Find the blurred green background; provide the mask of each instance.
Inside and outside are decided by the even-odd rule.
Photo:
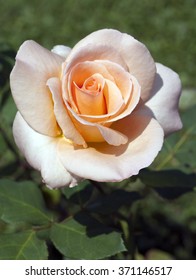
[[[9,89],[9,74],[12,68],[16,51],[25,40],[32,39],[49,49],[58,44],[63,44],[71,47],[85,36],[94,31],[103,28],[113,28],[132,35],[147,46],[155,60],[166,65],[179,73],[183,86],[183,93],[180,103],[180,108],[184,126],[183,130],[168,138],[165,142],[163,149],[149,170],[143,171],[137,176],[118,184],[107,184],[100,195],[94,194],[96,204],[90,203],[84,206],[97,214],[100,221],[115,228],[122,233],[129,252],[119,254],[112,258],[161,259],[194,259],[196,255],[195,241],[196,237],[196,194],[195,190],[196,182],[196,153],[195,149],[196,131],[195,119],[196,105],[195,91],[196,85],[196,69],[195,65],[196,49],[196,17],[195,0],[103,0],[36,0],[32,1],[20,0],[0,0],[0,177],[10,179],[14,181],[33,180],[41,189],[49,209],[54,209],[58,212],[60,207],[69,207],[67,215],[73,215],[78,207],[71,205],[70,196],[64,192],[65,197],[62,201],[60,190],[56,192],[46,190],[41,182],[40,175],[29,167],[19,153],[13,141],[11,128],[16,111]],[[18,225],[9,225],[2,219],[0,223],[0,233],[14,233],[19,230]],[[49,253],[49,258],[61,258],[53,247]],[[0,250],[0,259],[4,257]]]
[[[103,28],[114,28],[127,33],[131,34],[139,40],[146,44],[155,60],[167,65],[179,73],[182,79],[184,87],[196,87],[196,72],[195,68],[196,46],[195,42],[196,34],[195,20],[196,18],[195,0],[141,0],[137,1],[131,0],[101,0],[97,1],[89,0],[36,0],[32,1],[18,0],[0,0],[0,43],[7,43],[16,49],[20,46],[22,42],[28,39],[32,39],[38,42],[45,47],[50,48],[54,45],[61,44],[72,46],[79,40],[93,31]]]

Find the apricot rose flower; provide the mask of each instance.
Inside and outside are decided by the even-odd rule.
[[[131,36],[112,29],[103,29],[89,35],[75,45],[73,49],[63,46],[56,46],[51,52],[33,41],[25,41],[20,48],[16,57],[16,62],[10,77],[12,95],[17,106],[18,111],[14,121],[13,132],[16,144],[24,155],[31,166],[41,171],[43,179],[48,187],[53,188],[76,185],[81,179],[91,179],[97,181],[120,181],[133,175],[138,174],[139,170],[150,165],[160,150],[165,136],[181,128],[181,123],[178,112],[178,103],[181,90],[181,83],[177,74],[170,69],[154,61],[145,45],[136,40]]]

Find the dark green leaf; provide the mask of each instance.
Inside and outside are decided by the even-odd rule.
[[[47,254],[48,256],[46,245],[44,241],[37,239],[36,235],[34,231],[26,231],[26,232],[11,234],[1,234],[0,237],[0,259],[3,260],[42,260],[47,259]]]
[[[62,191],[62,192],[67,199],[74,203],[82,205],[87,202],[90,198],[93,192],[93,187],[89,182],[88,180],[85,180],[77,186],[73,188],[64,188]]]
[[[68,219],[61,223],[57,223],[52,226],[51,233],[51,239],[56,247],[66,258],[73,259],[102,259],[116,254],[119,252],[126,250],[124,246],[123,241],[121,238],[121,234],[106,226],[102,224],[93,218],[85,214],[80,214],[72,218]]]
[[[46,212],[43,198],[41,192],[37,186],[33,183],[29,181],[18,183],[14,182],[10,180],[0,180],[0,205],[1,219],[7,222],[26,222],[32,224],[38,225],[48,223],[52,220],[51,216]]]

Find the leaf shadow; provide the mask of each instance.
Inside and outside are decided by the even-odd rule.
[[[134,202],[143,197],[137,192],[129,192],[124,190],[118,189],[109,194],[104,195],[99,197],[91,202],[86,206],[86,209],[81,212],[77,213],[73,218],[82,225],[86,227],[86,232],[88,237],[95,237],[99,235],[109,234],[111,233],[118,232],[118,230],[112,226],[104,224],[97,219],[97,217],[103,218],[105,217],[109,218],[110,216],[112,222],[112,215],[115,215],[119,209],[123,206],[130,206]],[[92,215],[96,215],[95,219]]]
[[[101,223],[97,220],[89,215],[88,213],[83,211],[84,212],[77,213],[74,217],[75,220],[82,225],[86,227],[86,234],[89,238],[93,238],[100,235],[105,235],[113,233],[115,231],[113,228],[106,226],[105,225]]]

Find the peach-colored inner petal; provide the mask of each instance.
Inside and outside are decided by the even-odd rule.
[[[85,81],[82,87],[82,91],[83,90],[88,93],[95,95],[98,95],[96,94],[102,92],[102,90],[104,86],[104,81],[103,77],[99,74],[95,74],[93,75],[87,79]]]
[[[94,123],[86,121],[86,120],[79,115],[71,108],[66,100],[65,99],[65,103],[69,112],[71,118],[75,126],[82,136],[86,141],[87,142],[103,142],[105,141],[111,145],[118,146],[127,142],[127,138],[126,135],[122,134],[122,133],[115,130],[109,128],[108,126],[112,125],[110,124],[105,123],[107,124],[102,125],[98,123]]]
[[[93,122],[104,122],[108,120],[106,119],[111,119],[119,113],[117,112],[122,112],[123,108],[127,108],[127,104],[130,100],[130,96],[132,92],[132,78],[130,74],[124,70],[125,69],[116,63],[109,61],[99,60],[94,61],[86,61],[78,64],[72,69],[70,73],[66,74],[63,78],[63,98],[67,100],[74,111],[80,115],[87,120]],[[103,92],[103,97],[99,96],[99,101],[102,106],[96,106],[98,103],[95,102],[93,108],[92,106],[92,101],[89,105],[91,109],[87,108],[84,111],[84,107],[87,107],[87,101],[84,102],[83,97],[81,99],[81,93],[84,92],[88,93],[91,89],[91,95],[99,92]],[[81,108],[79,108],[82,101],[85,103]],[[100,84],[100,77],[102,77],[102,81]],[[97,87],[95,91],[95,86]]]
[[[124,103],[124,101],[122,97],[122,95],[119,89],[115,83],[107,79],[105,80],[104,95],[106,102],[107,108],[107,112],[108,114],[113,113],[119,110]]]
[[[63,99],[69,115],[74,125],[86,142],[106,142],[111,145],[118,146],[127,142],[127,137],[118,131],[110,128],[113,122],[129,115],[134,110],[138,103],[140,98],[140,87],[136,79],[127,72],[124,68],[113,62],[101,60],[94,61],[88,61],[77,63],[67,74],[63,67],[62,73],[66,74],[62,78],[62,85]]]
[[[52,78],[47,81],[47,85],[49,88],[53,99],[54,105],[54,111],[56,118],[57,121],[62,130],[62,132],[65,138],[72,141],[76,144],[85,147],[87,146],[86,143],[81,135],[74,125],[69,115],[62,98],[61,88],[60,84],[60,80],[57,78]]]
[[[105,81],[103,77],[99,74],[94,74],[85,80],[82,86],[76,84],[74,80],[74,83],[73,81],[74,87],[72,87],[72,95],[76,105],[79,113],[81,114],[88,115],[101,115],[106,114],[107,111],[106,106],[105,99],[103,94],[103,90],[105,83]]]
[[[67,100],[70,104],[74,111],[80,114],[94,115],[95,114],[83,113],[79,112],[85,110],[79,110],[76,99],[77,97],[75,93],[76,86],[77,84],[78,90],[79,89],[88,93],[89,93],[90,86],[89,88],[90,79],[92,84],[92,82],[93,78],[95,83],[94,86],[98,85],[99,89],[99,93],[102,88],[103,88],[104,84],[104,78],[108,78],[108,79],[112,80],[113,78],[108,72],[104,65],[90,61],[85,61],[87,62],[79,63],[73,67],[70,73],[68,73],[62,78],[62,82],[63,98]],[[62,71],[64,72],[64,68]],[[94,90],[96,89],[90,88]],[[63,66],[66,67],[66,65]],[[80,97],[77,98],[80,99]]]
[[[131,76],[132,82],[132,90],[129,96],[129,99],[126,105],[123,107],[121,109],[118,113],[114,115],[115,116],[107,121],[109,122],[113,122],[121,119],[131,114],[138,104],[140,100],[141,90],[141,88],[138,82],[135,77]]]

